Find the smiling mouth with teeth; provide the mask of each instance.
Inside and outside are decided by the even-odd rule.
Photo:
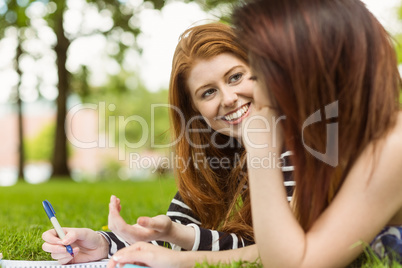
[[[250,103],[248,103],[244,105],[240,107],[240,108],[233,112],[224,116],[223,115],[223,119],[229,122],[234,122],[239,119],[243,117],[248,111],[249,109]]]

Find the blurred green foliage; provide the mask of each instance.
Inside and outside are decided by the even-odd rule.
[[[31,138],[25,138],[24,141],[25,156],[27,161],[50,161],[53,153],[54,142],[55,124],[51,123],[43,127],[43,128],[35,137]]]
[[[50,46],[56,57],[54,68],[57,68],[58,82],[57,113],[53,159],[52,158],[53,174],[69,176],[70,172],[67,164],[68,158],[67,141],[64,129],[66,116],[66,107],[68,96],[72,93],[77,93],[86,97],[94,93],[90,91],[88,78],[90,74],[85,64],[80,66],[82,70],[81,74],[70,73],[66,66],[69,56],[68,49],[73,42],[82,37],[101,35],[105,37],[110,45],[116,48],[107,50],[109,59],[122,66],[128,51],[133,50],[141,54],[142,49],[137,42],[137,37],[141,30],[141,26],[138,19],[139,14],[146,9],[153,9],[160,10],[170,1],[160,0],[131,1],[111,0],[88,0],[82,1],[81,11],[83,15],[89,10],[95,10],[105,18],[109,19],[109,23],[88,27],[87,23],[77,23],[78,28],[71,31],[66,29],[66,20],[65,16],[71,8],[71,3],[66,0],[50,0],[42,1],[32,0],[0,1],[0,38],[4,37],[9,29],[17,39],[19,51],[15,57],[15,66],[19,66],[20,55],[30,57],[34,60],[39,59],[44,55],[28,49],[25,42],[41,36],[41,30],[46,29],[55,36],[55,41]],[[240,1],[236,0],[217,1],[213,0],[181,0],[185,2],[194,2],[200,5],[204,10],[208,10],[215,14],[217,19],[228,15],[228,7]],[[123,125],[123,131],[119,133],[131,138],[130,143],[141,140],[144,134],[148,135],[144,130],[139,132],[139,126],[135,126],[134,117],[130,117],[126,120],[120,121]],[[145,108],[138,111],[134,109],[127,111],[146,120],[150,118],[150,109],[146,106],[150,98],[155,99],[156,95],[143,93],[140,99],[144,102]],[[167,123],[164,116],[168,112],[158,111],[154,124],[156,128],[147,141],[145,148],[149,147],[151,140]],[[129,105],[128,101],[120,101],[120,99],[132,99],[130,93],[114,96],[111,100],[116,106],[115,116],[127,108],[120,107]],[[21,149],[25,146],[20,146],[19,154],[21,158],[19,164],[21,170],[24,165],[24,154]],[[76,91],[72,91],[71,80],[76,76]],[[42,77],[37,77],[38,84],[30,86],[41,88]],[[18,86],[15,95],[19,99]],[[108,94],[103,97],[112,98],[112,94]],[[31,26],[40,24],[42,28]],[[139,107],[134,102],[132,106]],[[24,132],[20,126],[20,133]],[[121,130],[121,124],[117,128]],[[24,74],[20,71],[19,76]],[[126,117],[127,113],[121,114]],[[21,109],[21,102],[18,102]]]
[[[399,64],[402,64],[402,34],[395,36],[395,47],[397,55],[397,59]]]
[[[109,136],[113,136],[116,144],[124,144],[128,145],[127,149],[130,150],[130,147],[136,147],[137,144],[141,144],[145,141],[140,150],[154,149],[151,143],[161,145],[170,143],[169,118],[169,109],[166,107],[168,102],[168,90],[161,90],[154,92],[148,91],[135,74],[128,74],[122,71],[120,74],[110,77],[109,82],[105,85],[97,88],[88,86],[88,90],[92,94],[82,95],[82,101],[85,103],[92,103],[97,105],[100,119],[105,128],[99,131],[103,131]]]
[[[396,44],[396,48],[398,59],[398,61],[401,65],[402,63],[402,32],[395,36]],[[400,22],[398,22],[402,24],[402,0],[400,1],[400,5],[397,11],[397,15]]]
[[[24,138],[24,145],[25,157],[27,162],[37,162],[44,161],[49,162],[53,156],[54,150],[53,152],[54,144],[54,135],[56,127],[54,121],[44,126],[38,134],[33,137],[29,138]],[[71,155],[72,151],[70,142],[68,144],[68,151],[70,157]]]

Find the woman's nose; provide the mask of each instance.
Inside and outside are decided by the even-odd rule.
[[[223,94],[222,95],[221,105],[224,107],[230,107],[234,105],[237,101],[238,100],[238,96],[234,90],[232,89],[222,90]]]

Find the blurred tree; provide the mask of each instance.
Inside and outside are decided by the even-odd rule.
[[[140,29],[135,18],[142,10],[150,5],[155,9],[161,10],[168,1],[162,0],[153,0],[145,1],[141,4],[137,6],[133,5],[130,1],[112,0],[85,0],[93,7],[94,7],[102,14],[110,15],[113,20],[113,25],[108,29],[95,29],[90,33],[79,33],[75,36],[67,36],[63,27],[64,16],[66,8],[66,4],[65,0],[54,1],[57,5],[57,11],[50,16],[49,24],[54,30],[57,36],[58,44],[55,49],[57,54],[59,78],[59,95],[57,100],[58,110],[56,129],[56,138],[53,162],[53,175],[69,175],[67,164],[66,139],[64,127],[65,123],[66,109],[66,99],[70,85],[70,78],[65,65],[68,47],[74,39],[84,35],[102,34],[109,40],[113,40],[117,43],[119,48],[118,52],[113,56],[119,64],[123,61],[125,52],[130,46],[124,40],[123,36],[129,34],[136,36],[140,33]],[[190,2],[194,1],[201,5],[205,10],[210,10],[216,8],[221,10],[231,4],[238,2],[237,0],[218,1],[214,0],[188,0],[185,2]],[[88,85],[86,79],[83,79],[81,87],[81,94],[88,94]],[[85,78],[88,77],[88,70],[84,68],[82,74]],[[141,51],[134,42],[131,47]],[[142,95],[140,99],[144,99]],[[118,33],[118,38],[115,37]]]
[[[49,13],[47,19],[49,25],[56,34],[57,42],[54,48],[57,56],[58,84],[57,110],[56,125],[56,129],[54,147],[52,162],[53,171],[52,176],[70,176],[70,173],[67,162],[68,158],[67,149],[67,142],[65,128],[65,124],[67,109],[67,99],[69,87],[69,73],[66,68],[67,54],[68,49],[71,42],[66,36],[64,28],[64,15],[66,8],[66,1],[61,0],[59,1],[50,2],[56,5],[56,9],[54,13]]]
[[[14,68],[18,75],[18,80],[13,97],[17,105],[18,131],[17,129],[18,137],[18,180],[24,180],[24,172],[25,156],[24,145],[23,114],[22,109],[23,104],[20,93],[22,72],[20,66],[20,59],[24,52],[22,48],[22,43],[25,38],[24,32],[26,28],[30,27],[30,24],[25,12],[29,2],[28,0],[24,1],[10,1],[4,11],[0,13],[0,39],[4,37],[7,29],[13,26],[16,30],[16,35],[17,43],[14,64]]]
[[[66,67],[67,55],[68,49],[71,43],[76,39],[83,36],[88,36],[96,34],[102,34],[108,39],[112,39],[118,44],[119,50],[113,57],[121,64],[126,49],[130,47],[124,41],[121,37],[124,34],[130,34],[136,36],[140,32],[139,25],[135,25],[135,17],[144,7],[143,5],[135,6],[126,1],[112,0],[86,0],[89,6],[97,9],[99,13],[112,18],[113,22],[111,26],[107,28],[101,27],[93,29],[88,32],[88,29],[81,29],[74,34],[66,32],[64,27],[65,15],[68,8],[66,0],[60,0],[58,1],[49,1],[48,4],[52,3],[56,5],[56,11],[48,14],[47,19],[49,25],[54,31],[57,37],[57,45],[54,47],[57,55],[57,63],[59,83],[58,85],[59,93],[57,100],[57,114],[55,142],[53,160],[53,175],[62,176],[70,175],[67,163],[67,141],[65,132],[66,104],[71,82],[69,73]],[[159,9],[163,7],[164,1],[157,0],[147,1],[154,4],[154,7]],[[88,88],[86,79],[83,82],[81,90],[84,95]],[[83,74],[87,78],[85,68]]]
[[[89,87],[89,91],[97,93],[91,94],[84,98],[84,103],[95,103],[104,105],[105,109],[105,113],[99,115],[104,128],[99,130],[104,131],[114,142],[114,145],[109,144],[110,147],[117,146],[126,146],[129,151],[131,147],[141,144],[141,149],[155,149],[156,145],[163,145],[169,143],[169,120],[167,104],[168,100],[168,90],[160,90],[156,92],[152,92],[148,91],[135,74],[122,72],[111,77],[106,85],[96,88]],[[147,125],[142,125],[139,121],[134,118],[129,119],[131,115],[142,119]],[[142,145],[142,139],[145,139]]]
[[[141,11],[147,8],[162,9],[168,1],[162,0],[152,0],[135,2],[124,0],[82,0],[85,3],[84,8],[96,9],[101,16],[106,17],[112,20],[111,26],[100,25],[92,29],[88,29],[85,25],[81,24],[79,29],[74,33],[65,30],[65,18],[66,14],[69,10],[69,5],[73,1],[63,0],[5,0],[2,8],[5,12],[0,11],[0,32],[4,32],[7,27],[25,27],[30,24],[30,19],[27,15],[26,11],[32,5],[42,6],[44,11],[43,18],[54,33],[57,40],[53,48],[56,54],[56,60],[58,75],[58,85],[57,110],[56,129],[52,162],[53,170],[53,175],[68,177],[70,173],[67,163],[68,156],[67,149],[67,141],[65,128],[65,124],[67,109],[67,98],[71,92],[71,75],[66,67],[68,52],[71,43],[78,38],[98,34],[105,36],[107,40],[111,40],[118,46],[118,51],[109,56],[114,58],[116,62],[122,64],[126,49],[142,50],[136,45],[135,38],[140,32],[140,26],[136,17]],[[205,10],[223,10],[232,4],[238,2],[234,0],[221,1],[213,0],[183,0],[186,2],[196,2]],[[87,78],[88,78],[88,71],[83,67],[81,75],[83,79],[82,83],[78,83],[79,91],[83,96],[90,94]],[[135,42],[126,42],[132,38]],[[85,14],[86,10],[81,10],[82,14]]]
[[[17,108],[18,124],[18,179],[20,180],[24,180],[25,153],[24,146],[24,140],[23,119],[22,102],[20,94],[22,72],[19,66],[19,60],[23,53],[22,50],[21,42],[21,38],[19,36],[18,40],[16,58],[16,67],[15,67],[19,77],[18,82],[16,89]]]

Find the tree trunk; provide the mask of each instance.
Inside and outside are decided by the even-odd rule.
[[[18,180],[23,181],[24,181],[24,171],[25,155],[23,137],[23,122],[22,105],[22,101],[20,97],[20,89],[22,72],[19,66],[19,59],[22,54],[21,41],[18,37],[18,44],[16,52],[16,57],[15,61],[16,67],[15,67],[18,74],[18,79],[19,79],[16,90],[17,94],[17,106],[18,128]]]
[[[53,172],[52,176],[63,176],[70,177],[70,171],[68,165],[67,140],[65,128],[66,115],[67,111],[66,105],[69,87],[69,74],[66,68],[67,52],[70,43],[64,33],[63,18],[64,8],[59,8],[59,15],[56,19],[55,24],[55,31],[57,38],[57,44],[55,48],[57,56],[58,80],[58,88],[59,94],[57,100],[57,108],[56,131],[54,147],[54,152],[52,165],[53,167]]]

